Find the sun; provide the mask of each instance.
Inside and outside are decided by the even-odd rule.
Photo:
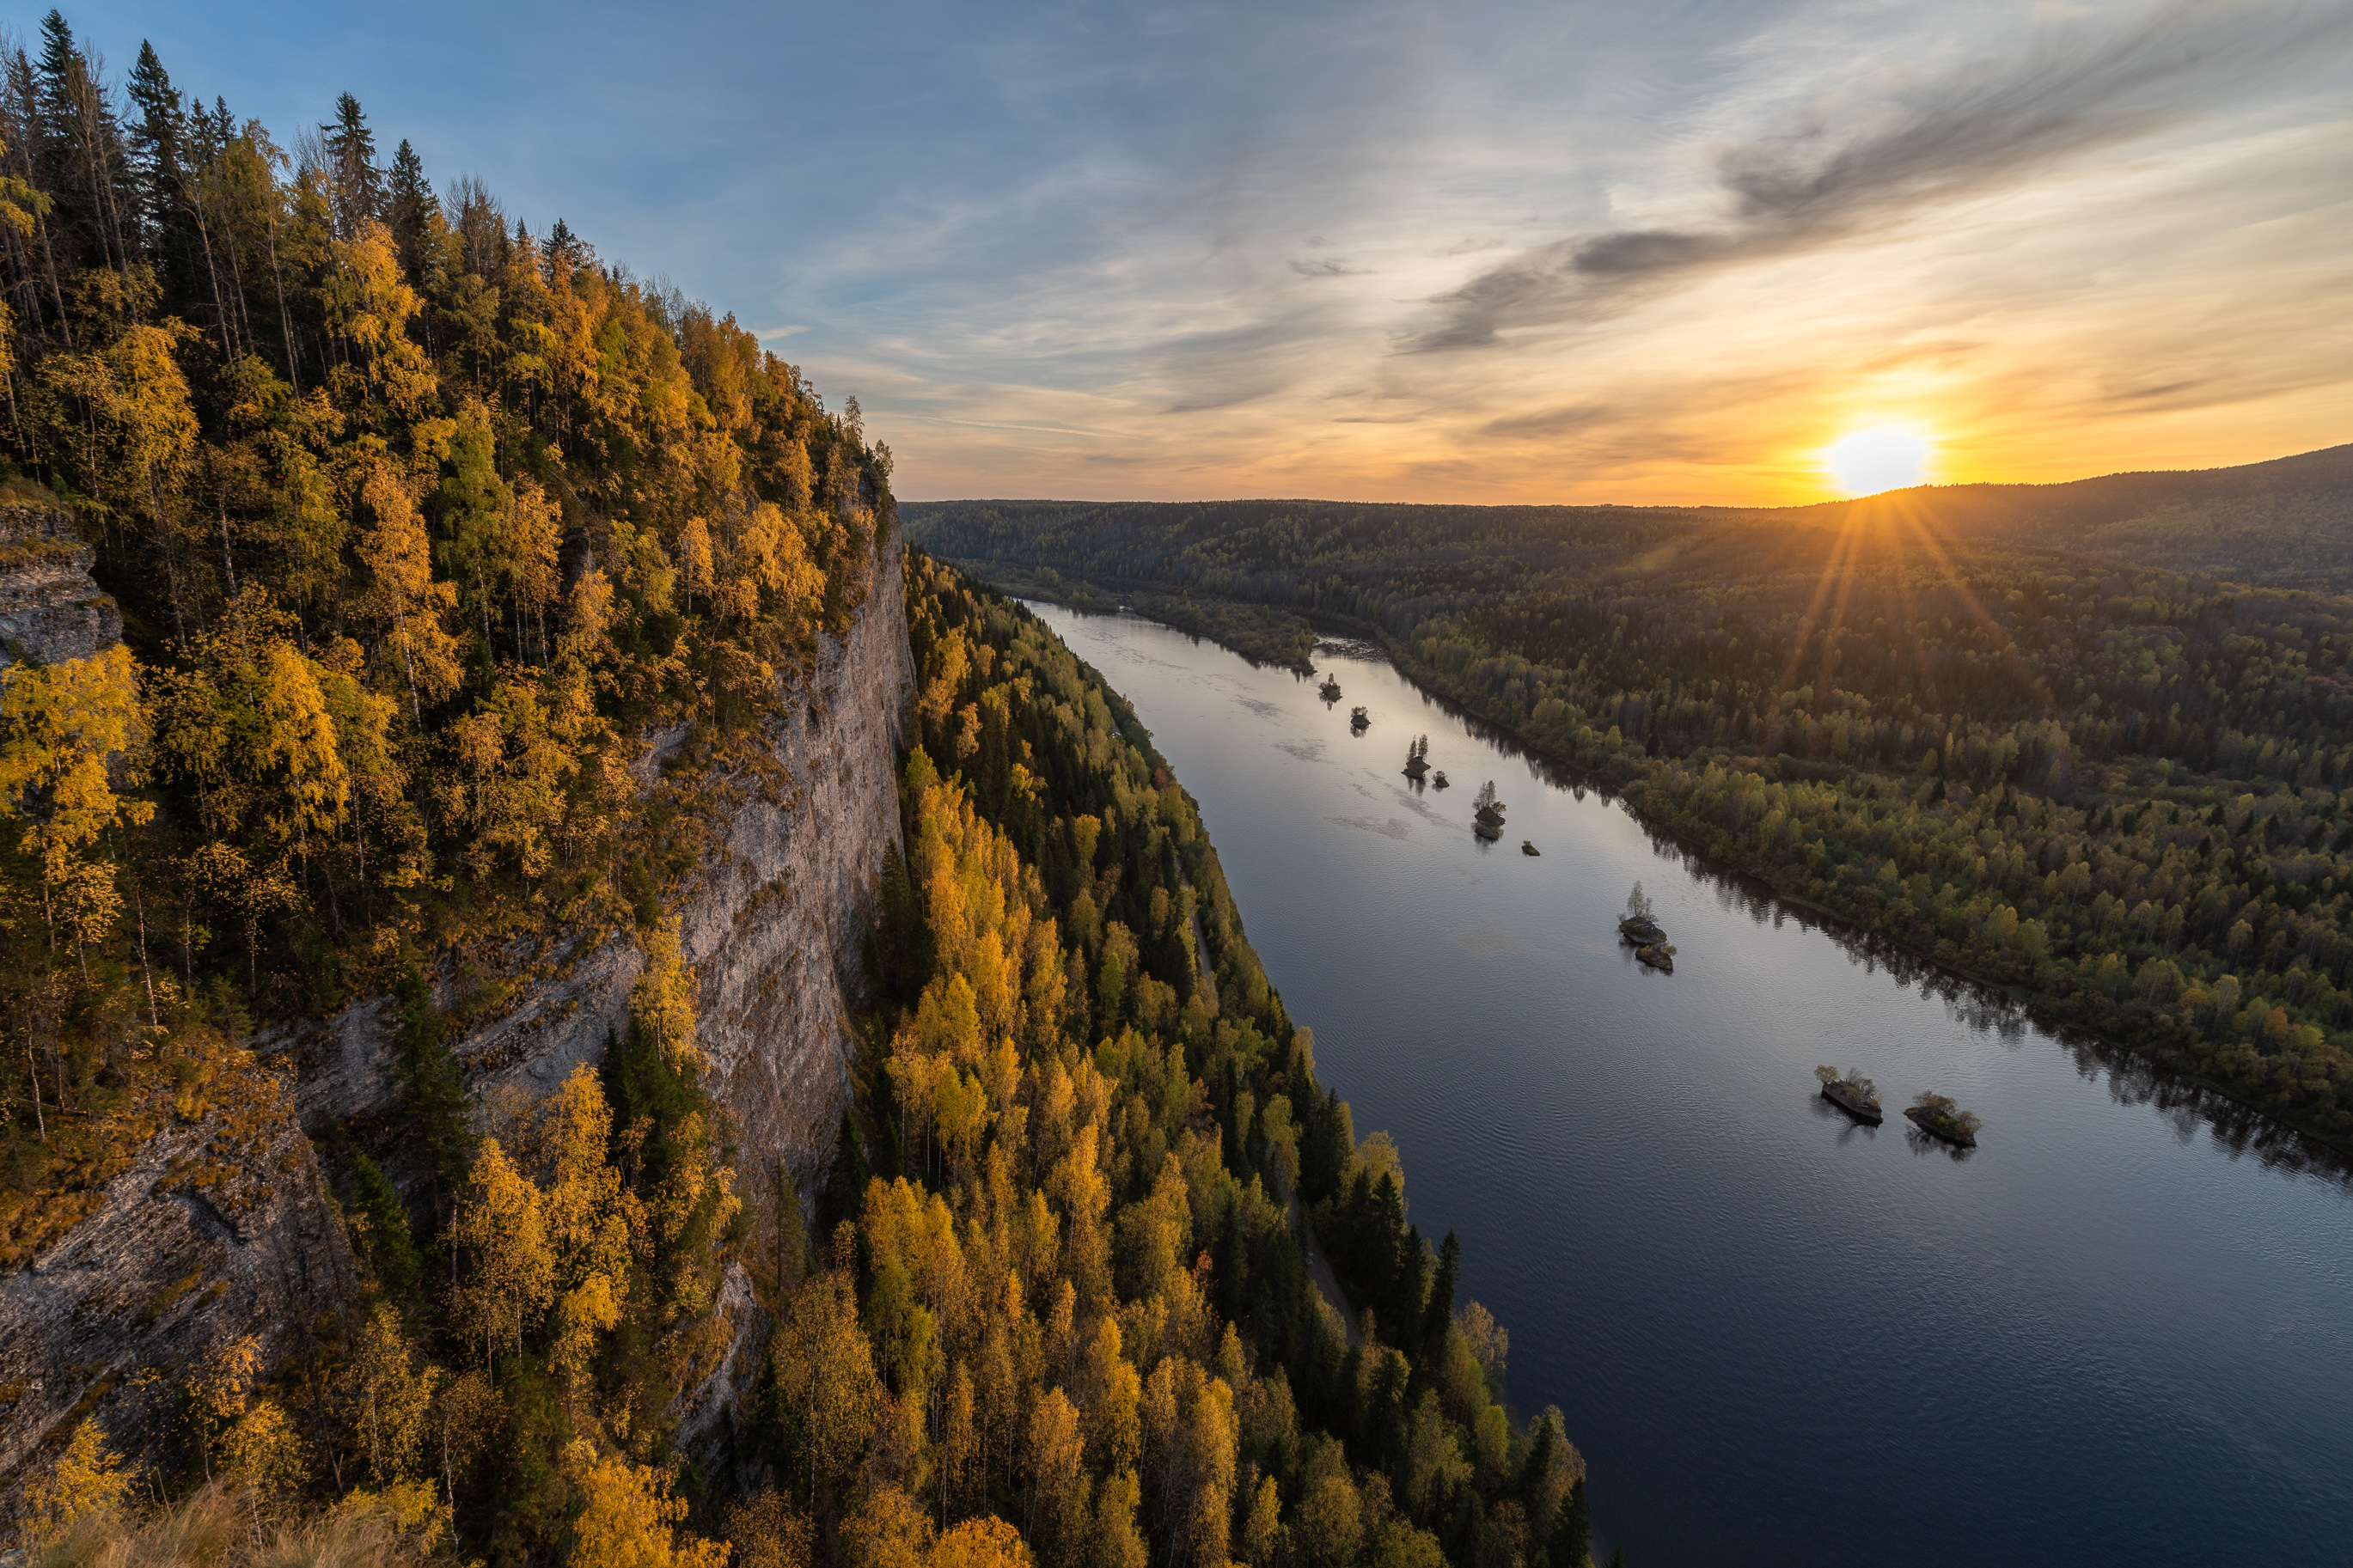
[[[1823,451],[1824,465],[1838,485],[1851,495],[1867,495],[1918,484],[1924,477],[1932,450],[1932,443],[1917,431],[1899,426],[1880,426],[1848,432]]]

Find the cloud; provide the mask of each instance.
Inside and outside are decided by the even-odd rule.
[[[1491,421],[1482,427],[1484,434],[1508,437],[1555,437],[1584,430],[1611,420],[1613,411],[1605,405],[1587,405],[1561,407]]]
[[[1291,269],[1302,276],[1314,278],[1369,275],[1369,269],[1350,267],[1344,258],[1317,258],[1305,260],[1295,259],[1290,262]]]
[[[2272,4],[2170,5],[2125,29],[2049,29],[2021,53],[1904,85],[1877,103],[1818,104],[1781,131],[1718,153],[1715,179],[1726,209],[1724,220],[1706,226],[1630,228],[1567,239],[1532,249],[1432,300],[1440,319],[1402,342],[1408,353],[1490,347],[1511,330],[1610,316],[1646,298],[1725,269],[1882,234],[1923,210],[1982,195],[2075,155],[2150,134],[2180,121],[2253,76],[2335,51],[2353,30],[2353,9],[2340,5],[2315,12]]]

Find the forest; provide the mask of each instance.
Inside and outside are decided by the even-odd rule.
[[[1217,599],[1262,616],[1261,642],[1278,643],[1303,620],[1381,640],[1405,672],[1627,800],[1658,832],[1914,952],[2021,995],[2042,1016],[2094,1029],[2340,1147],[2353,1144],[2353,601],[2031,544],[2011,526],[1965,531],[1897,498],[1792,513],[1750,514],[1662,509],[1409,507],[1273,501],[1189,505],[969,502],[908,507],[910,536],[982,575],[1053,571],[1098,593]],[[2163,500],[2137,482],[2133,506]]]
[[[27,1490],[26,1535],[44,1564],[95,1564],[116,1552],[205,1555],[189,1542],[269,1526],[275,1560],[564,1562],[577,1565],[1021,1564],[1573,1568],[1591,1561],[1583,1463],[1555,1409],[1517,1426],[1501,1402],[1509,1336],[1477,1302],[1456,1303],[1460,1254],[1451,1235],[1434,1250],[1407,1219],[1401,1163],[1385,1134],[1356,1139],[1349,1107],[1315,1078],[1312,1033],[1290,1021],[1250,948],[1198,814],[1125,705],[1028,613],[917,555],[908,570],[908,615],[923,680],[900,795],[906,850],[888,855],[867,962],[879,1006],[865,1021],[853,1100],[807,1230],[797,1195],[782,1194],[781,1225],[751,1227],[700,1089],[691,978],[658,926],[628,1037],[545,1100],[467,1106],[421,985],[404,998],[412,1113],[459,1200],[445,1221],[416,1224],[380,1171],[356,1162],[349,1198],[369,1282],[350,1342],[263,1383],[242,1340],[185,1372],[159,1447],[177,1468],[133,1475],[91,1420]],[[709,1472],[664,1451],[657,1418],[710,1326],[712,1286],[727,1260],[746,1262],[775,1320],[755,1416]],[[1348,1317],[1308,1284],[1299,1206],[1333,1247]],[[735,1492],[721,1478],[750,1468],[765,1484]]]
[[[288,154],[259,124],[181,90],[146,47],[118,92],[56,12],[0,63],[0,245],[5,248],[5,483],[8,500],[69,510],[122,613],[123,644],[100,657],[0,672],[0,1253],[16,1264],[75,1222],[163,1112],[187,1115],[221,1081],[249,1079],[240,1046],[257,1026],[396,987],[465,945],[550,927],[652,931],[691,846],[689,784],[639,791],[627,771],[645,726],[689,722],[697,755],[754,758],[762,718],[868,593],[890,536],[889,454],[729,319],[606,263],[559,221],[536,237],[471,181],[436,195],[406,142],[384,161],[362,107],[347,96]]]
[[[559,221],[536,233],[471,180],[434,190],[408,142],[385,153],[353,99],[282,149],[259,123],[184,91],[148,47],[119,84],[57,12],[0,61],[5,502],[69,512],[123,616],[123,642],[89,658],[0,665],[0,1248],[20,1268],[88,1215],[161,1128],[210,1129],[199,1157],[162,1178],[235,1218],[232,1171],[289,1119],[288,1086],[253,1050],[269,1026],[388,992],[403,1140],[381,1159],[332,1138],[320,1150],[361,1275],[355,1300],[298,1329],[304,1353],[271,1364],[253,1334],[222,1336],[196,1359],[109,1374],[12,1482],[16,1541],[33,1563],[569,1563],[580,1568],[978,1568],[988,1565],[1579,1568],[1590,1551],[1583,1464],[1555,1410],[1516,1422],[1503,1405],[1506,1332],[1458,1290],[1459,1251],[1409,1223],[1395,1145],[1356,1131],[1251,952],[1198,815],[1124,703],[1018,608],[911,552],[904,605],[922,680],[899,793],[905,847],[881,868],[851,1105],[821,1184],[741,1173],[697,1044],[697,984],[668,904],[694,864],[709,780],[761,772],[767,724],[874,589],[898,544],[887,450],[728,318],[604,258]],[[559,931],[627,934],[645,953],[624,1031],[552,1094],[470,1097],[451,1048],[472,1002],[435,980],[474,952]],[[721,1280],[737,1276],[769,1322],[752,1408],[718,1453],[678,1450],[678,1400],[728,1347]],[[632,773],[651,730],[683,730],[690,769]],[[1350,1299],[1333,1304],[1306,1282],[1311,1214]],[[191,1277],[146,1303],[148,1320],[220,1289]]]

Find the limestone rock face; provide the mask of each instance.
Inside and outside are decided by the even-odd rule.
[[[114,600],[100,591],[90,574],[96,552],[81,538],[71,515],[56,506],[26,501],[0,501],[0,668],[25,657],[47,666],[96,654],[120,641],[122,622]]]
[[[270,1106],[267,1137],[207,1155],[222,1134],[212,1122],[169,1123],[30,1269],[0,1276],[0,1476],[16,1472],[93,1407],[122,1447],[160,1422],[173,1384],[143,1397],[134,1391],[142,1368],[182,1369],[222,1340],[255,1333],[273,1367],[301,1342],[302,1331],[354,1301],[356,1279],[348,1240],[311,1142],[332,1133],[390,1152],[399,1144],[395,1006],[381,995],[259,1040],[254,1103]],[[684,955],[698,975],[701,1047],[712,1063],[709,1086],[733,1119],[740,1192],[759,1193],[780,1163],[813,1193],[849,1094],[849,1014],[860,988],[859,947],[887,846],[899,837],[895,756],[914,681],[896,537],[846,637],[823,639],[814,677],[799,684],[771,739],[782,777],[703,780],[705,855],[677,902]],[[632,932],[558,938],[550,962],[515,954],[522,973],[502,1002],[452,1046],[477,1096],[511,1085],[536,1098],[602,1055],[608,1035],[624,1031],[643,955]],[[724,1451],[729,1417],[756,1381],[768,1321],[740,1265],[724,1279],[695,1378],[672,1408],[682,1443]],[[653,736],[636,771],[642,784],[691,766],[683,733]],[[66,658],[68,616],[51,616],[37,657]],[[120,622],[101,595],[97,608],[111,637]],[[444,977],[443,1001],[457,1000],[457,981]]]
[[[827,1162],[848,1090],[849,1014],[860,984],[859,946],[887,846],[899,837],[895,756],[914,679],[904,616],[902,572],[895,542],[846,638],[826,639],[815,675],[774,731],[772,752],[790,781],[779,789],[749,779],[714,780],[704,863],[689,877],[678,910],[683,954],[698,977],[699,1045],[712,1064],[708,1088],[731,1113],[746,1184],[779,1161],[805,1179]],[[557,1089],[576,1065],[601,1061],[607,1037],[627,1030],[629,994],[644,964],[635,934],[625,932],[561,947],[544,976],[524,979],[492,1016],[451,1044],[477,1095],[511,1085],[536,1098]],[[391,1005],[381,997],[344,1009],[305,1040],[298,1104],[314,1134],[334,1124],[388,1117],[397,1109]],[[642,782],[681,764],[683,731],[656,736],[636,770]]]
[[[79,1198],[95,1205],[27,1267],[0,1276],[0,1474],[12,1474],[53,1437],[61,1440],[84,1411],[100,1406],[116,1445],[136,1452],[164,1436],[178,1373],[224,1340],[251,1333],[270,1366],[298,1347],[322,1316],[343,1310],[358,1285],[347,1240],[311,1149],[270,1074],[245,1058],[233,1062],[185,1116],[163,1107],[160,1129],[114,1178]],[[150,1368],[164,1374],[162,1382],[142,1383]]]

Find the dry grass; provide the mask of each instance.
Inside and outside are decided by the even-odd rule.
[[[355,1492],[324,1512],[290,1521],[268,1519],[250,1492],[216,1485],[207,1487],[170,1509],[144,1521],[104,1514],[78,1521],[58,1536],[27,1553],[24,1568],[412,1568],[429,1560],[447,1539],[448,1516],[428,1485],[396,1485],[381,1493]]]

